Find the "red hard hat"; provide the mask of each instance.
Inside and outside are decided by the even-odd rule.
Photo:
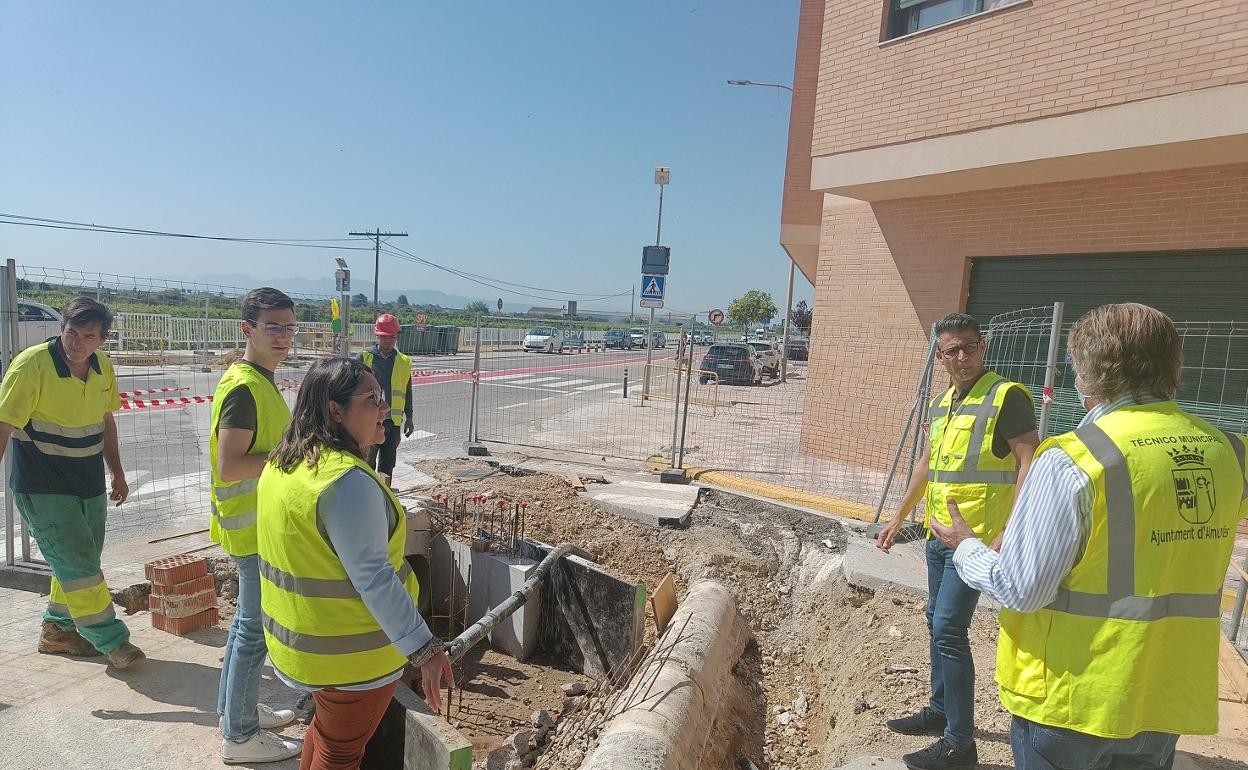
[[[375,335],[396,336],[400,335],[400,326],[399,322],[395,316],[390,314],[382,314],[376,320],[374,328]]]

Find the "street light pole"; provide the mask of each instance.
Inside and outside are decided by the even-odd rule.
[[[787,382],[788,345],[790,336],[792,309],[792,300],[794,287],[795,265],[790,256],[790,260],[783,338],[783,348],[781,352],[781,363],[780,382]],[[794,90],[787,84],[759,82],[737,79],[729,79],[726,83],[736,86],[752,86],[778,88],[787,91],[792,95]]]

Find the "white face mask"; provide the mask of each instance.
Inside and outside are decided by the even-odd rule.
[[[1074,387],[1081,400],[1085,402],[1092,397],[1086,393],[1080,388],[1080,384],[1081,380],[1077,375],[1073,386]]]

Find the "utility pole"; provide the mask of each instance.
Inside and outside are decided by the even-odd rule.
[[[383,232],[378,228],[371,232],[352,231],[347,234],[351,236],[361,236],[372,237],[375,242],[375,256],[374,287],[373,302],[374,308],[379,308],[378,294],[379,288],[379,266],[380,240],[384,237],[406,237],[409,235],[405,232]]]
[[[630,307],[629,326],[633,323],[635,312],[636,303],[635,296],[635,286],[630,288]]]

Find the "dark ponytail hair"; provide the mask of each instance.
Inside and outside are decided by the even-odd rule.
[[[317,361],[310,368],[301,384],[291,421],[280,442],[270,453],[269,460],[284,472],[291,473],[301,461],[314,468],[323,447],[349,453],[366,460],[362,449],[344,429],[330,418],[329,402],[337,402],[345,409],[353,395],[369,370],[357,358],[333,357]]]

